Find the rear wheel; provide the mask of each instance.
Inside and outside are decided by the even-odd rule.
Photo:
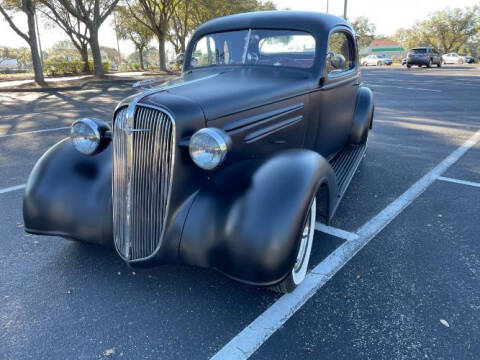
[[[315,196],[305,218],[305,223],[301,234],[300,243],[296,256],[296,261],[293,268],[288,276],[280,283],[271,287],[272,290],[281,293],[287,293],[292,291],[305,279],[309,262],[315,229],[316,215],[316,199]]]
[[[405,65],[408,67],[406,68],[411,68],[411,65],[409,64]]]
[[[437,63],[437,67],[440,68],[442,65],[442,61],[439,61],[439,63]]]
[[[363,62],[363,64],[362,65],[366,67],[367,67],[367,62]]]
[[[462,59],[460,59],[458,63],[460,64],[464,64],[464,60]]]

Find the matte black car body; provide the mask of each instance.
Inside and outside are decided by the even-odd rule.
[[[407,67],[411,67],[412,65],[432,67],[431,66],[436,64],[439,68],[442,64],[442,56],[438,51],[431,47],[419,47],[408,50],[410,51],[407,54],[406,63]]]
[[[317,43],[315,63],[309,71],[291,68],[276,68],[269,66],[227,66],[190,69],[186,63],[181,77],[164,87],[158,87],[130,97],[120,103],[114,116],[123,110],[135,112],[137,106],[161,110],[170,116],[175,122],[173,172],[165,230],[159,246],[150,257],[139,260],[124,259],[132,266],[151,266],[157,264],[178,262],[212,268],[242,282],[258,285],[272,285],[284,279],[292,267],[305,212],[317,192],[323,193],[320,211],[327,223],[333,215],[340,199],[336,174],[328,160],[332,159],[347,146],[365,143],[372,122],[374,105],[372,92],[361,84],[356,47],[354,68],[336,76],[328,76],[325,66],[329,34],[335,31],[347,32],[354,40],[354,33],[350,25],[338,17],[316,13],[279,11],[235,15],[211,21],[203,25],[194,33],[185,55],[189,60],[195,41],[205,34],[229,30],[254,28],[302,30],[313,35]],[[114,232],[112,218],[112,145],[94,156],[86,156],[76,151],[71,141],[66,138],[46,152],[34,167],[26,187],[24,202],[25,231],[37,234],[56,235],[75,240],[111,245]],[[189,137],[204,127],[216,127],[224,130],[232,138],[232,146],[225,163],[212,172],[200,169],[192,161],[188,152]]]

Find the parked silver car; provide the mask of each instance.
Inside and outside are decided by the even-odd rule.
[[[364,66],[380,66],[385,65],[389,66],[391,65],[393,61],[389,58],[384,55],[369,55],[362,58],[361,59],[360,63]]]

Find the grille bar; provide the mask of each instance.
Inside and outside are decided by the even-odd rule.
[[[174,150],[174,126],[173,119],[165,112],[145,106],[136,106],[132,125],[128,124],[127,109],[121,109],[117,114],[114,125],[113,146],[113,197],[114,239],[116,247],[121,256],[127,260],[138,260],[146,258],[154,254],[161,242],[165,228],[169,202],[173,168]]]

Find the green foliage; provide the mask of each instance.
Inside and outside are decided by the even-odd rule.
[[[447,8],[443,10],[432,13],[426,20],[416,22],[411,28],[404,28],[397,30],[394,36],[395,40],[399,42],[406,48],[410,48],[420,46],[432,46],[444,53],[453,52],[457,52],[470,40],[474,37],[478,30],[480,25],[479,19],[480,13],[478,6],[462,9],[457,8],[453,9]]]
[[[375,25],[369,21],[367,17],[358,17],[350,23],[354,29],[356,33],[357,39],[358,44],[360,48],[364,48],[368,47],[371,42],[375,37],[375,33],[376,29]]]
[[[44,70],[47,74],[51,76],[60,75],[75,75],[82,74],[84,69],[84,62],[80,61],[57,61],[59,62],[51,61],[45,61],[44,66]],[[110,62],[103,62],[102,65],[104,71],[109,71],[110,67]],[[93,61],[90,61],[88,65],[89,65],[89,71],[93,71]]]
[[[73,45],[71,41],[66,40],[64,41],[59,41],[54,44],[46,53],[45,61],[50,62],[57,62],[76,61],[80,61],[81,57],[77,49]]]
[[[154,33],[147,27],[130,14],[130,11],[137,13],[137,17],[142,16],[140,4],[135,4],[129,9],[125,7],[117,7],[117,24],[116,28],[118,35],[121,39],[132,41],[137,49],[143,50],[154,37]],[[140,18],[144,23],[148,22],[148,19]]]

